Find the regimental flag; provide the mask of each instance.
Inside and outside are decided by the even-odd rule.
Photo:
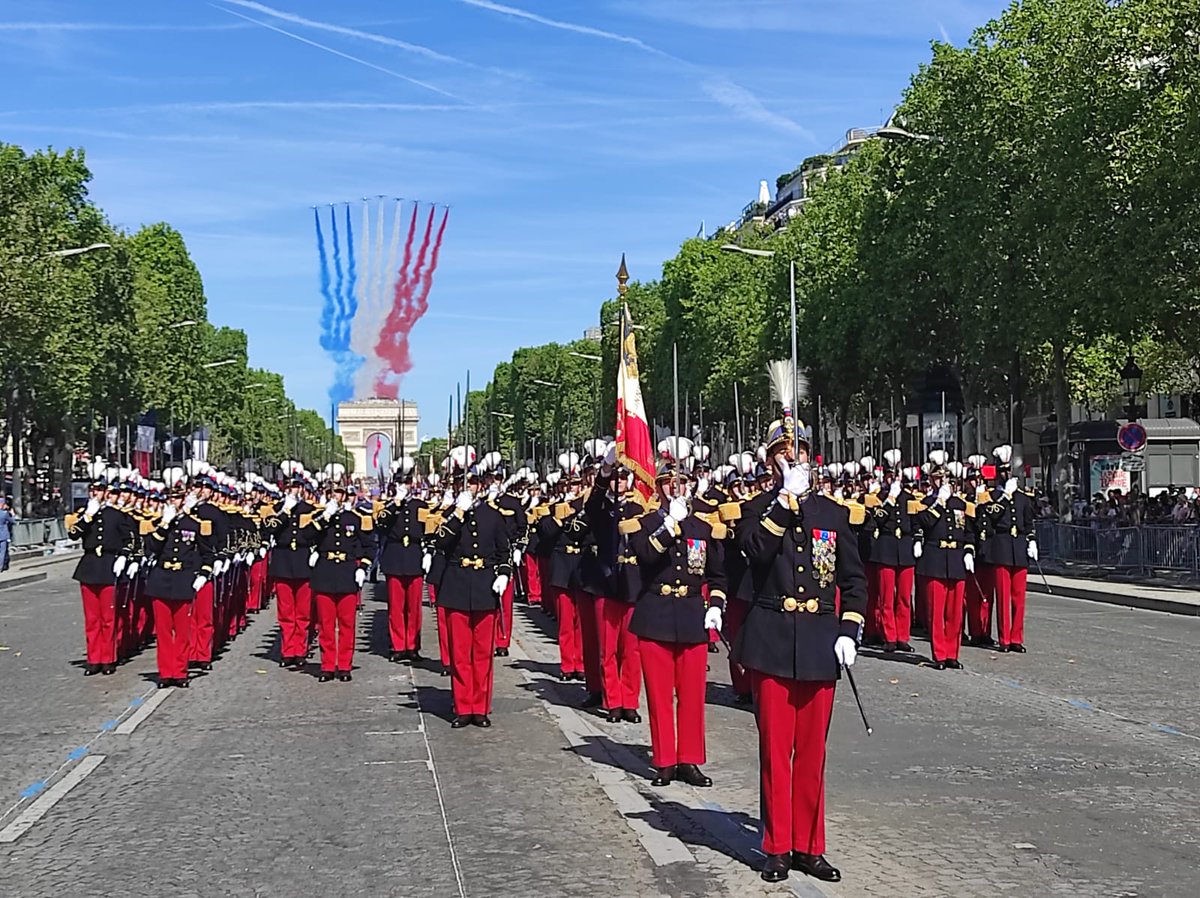
[[[643,496],[648,498],[653,492],[655,473],[654,451],[640,385],[637,354],[632,319],[626,303],[621,314],[620,353],[617,386],[616,442],[618,463],[634,472],[637,487]]]

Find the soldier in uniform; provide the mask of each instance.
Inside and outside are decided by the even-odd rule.
[[[661,464],[656,480],[660,507],[643,515],[629,542],[639,569],[641,591],[630,622],[630,631],[638,637],[650,722],[653,763],[657,771],[651,785],[664,786],[677,779],[699,788],[713,784],[700,768],[706,759],[704,710],[706,685],[708,630],[722,628],[722,612],[726,598],[724,565],[721,553],[722,524],[713,525],[694,514],[688,499],[677,491],[677,470],[675,462]],[[708,585],[707,607],[702,587]]]
[[[723,554],[725,564],[728,595],[724,617],[725,634],[731,644],[735,642],[753,601],[753,583],[748,563],[738,544],[738,528],[745,505],[753,496],[754,483],[739,476],[736,469],[731,468],[726,477],[726,486],[729,498],[718,507],[719,520],[725,525],[727,532]],[[735,704],[746,707],[753,703],[752,675],[730,654],[728,662]]]
[[[969,520],[975,513],[973,504],[954,493],[944,470],[936,465],[930,473],[933,492],[923,502],[916,519],[923,532],[923,547],[917,571],[925,580],[929,601],[931,651],[934,669],[963,669],[959,657],[962,635],[966,577],[974,571],[974,546],[971,535],[973,527]]]
[[[912,513],[916,511],[915,498],[903,485],[899,472],[895,470],[885,498],[871,509],[872,541],[872,557],[877,584],[879,622],[885,651],[913,652],[911,640],[912,597],[915,563]],[[899,451],[894,449],[885,454],[885,459],[894,470],[900,461]]]
[[[68,515],[65,521],[68,535],[81,540],[83,554],[72,576],[80,585],[83,606],[86,646],[85,676],[113,674],[116,667],[116,596],[117,584],[128,562],[127,554],[132,548],[135,536],[132,520],[116,506],[117,494],[104,480],[97,480],[90,486],[88,503],[81,515]]]
[[[734,657],[753,673],[759,741],[764,863],[762,878],[770,883],[786,879],[791,868],[826,881],[840,881],[840,872],[825,859],[824,804],[825,740],[831,718],[835,687],[841,668],[855,664],[868,599],[865,574],[848,510],[811,489],[807,445],[802,428],[787,417],[770,425],[765,442],[773,476],[770,487],[745,506],[739,526],[739,544],[750,562],[754,600],[734,647]]]
[[[968,645],[979,647],[993,647],[995,643],[991,636],[991,622],[994,588],[994,567],[990,560],[989,540],[992,534],[992,525],[986,511],[992,503],[991,494],[983,483],[979,466],[984,461],[984,456],[974,456],[967,461],[971,466],[964,493],[968,499],[973,495],[977,513],[971,520],[973,526],[971,535],[976,549],[976,570],[966,581],[965,592]]]
[[[154,614],[159,688],[188,686],[187,670],[191,647],[191,606],[196,594],[211,577],[216,554],[211,542],[213,531],[212,522],[192,516],[192,507],[184,503],[188,491],[177,485],[172,490],[159,522],[148,538],[149,549],[156,560],[147,578],[145,591],[150,596]]]
[[[303,479],[299,474],[293,474],[288,482],[285,496],[273,504],[263,520],[263,532],[273,544],[267,572],[275,594],[277,619],[281,631],[280,666],[301,669],[307,657],[312,616],[312,597],[309,579],[309,536],[301,527],[301,518],[312,514],[315,507],[302,497]]]
[[[1029,561],[1037,559],[1037,545],[1034,533],[1035,511],[1033,502],[1027,494],[1018,489],[1016,477],[1009,477],[1000,492],[985,509],[992,532],[987,544],[987,560],[992,566],[997,598],[998,651],[1024,653],[1024,620],[1027,578]]]
[[[565,681],[570,680],[586,681],[582,630],[578,617],[574,594],[579,586],[579,567],[588,535],[585,520],[581,517],[582,499],[571,489],[565,495],[540,522],[538,530],[540,550],[549,553],[549,572],[548,583],[553,591],[558,623],[558,641],[560,657],[560,678]]]
[[[189,508],[189,513],[201,520],[210,522],[212,530],[212,544],[217,555],[213,567],[213,577],[206,580],[197,593],[193,605],[193,647],[190,665],[206,671],[211,670],[215,643],[214,613],[216,596],[214,580],[222,575],[226,562],[224,556],[228,542],[229,526],[227,516],[216,503],[217,484],[209,474],[198,477],[198,500],[194,506]]]
[[[505,519],[512,553],[513,571],[519,569],[527,539],[527,528],[525,511],[514,484],[508,487],[488,501]],[[511,577],[501,598],[501,609],[497,621],[496,647],[495,652],[498,657],[508,657],[512,638],[515,577]]]
[[[425,523],[430,511],[425,503],[413,496],[411,483],[407,480],[393,484],[391,499],[377,512],[377,522],[383,541],[379,567],[386,578],[390,642],[389,661],[418,660],[419,654],[424,580],[422,544],[425,536]]]
[[[494,639],[499,601],[511,578],[511,551],[506,517],[486,502],[478,500],[479,485],[477,476],[471,474],[466,480],[466,487],[455,500],[453,512],[449,513],[437,531],[436,542],[445,554],[445,569],[439,589],[439,611],[445,611],[450,651],[450,671],[455,715],[451,727],[458,728],[470,725],[489,728],[493,685]]]
[[[543,587],[545,558],[542,554],[538,542],[538,534],[537,523],[545,513],[547,507],[543,501],[540,482],[533,482],[530,486],[530,491],[525,503],[527,541],[523,555],[528,603],[532,606],[543,607]]]
[[[346,486],[337,483],[322,510],[301,519],[301,526],[310,530],[312,549],[310,560],[311,571],[310,583],[316,605],[320,651],[320,682],[328,682],[335,678],[342,682],[350,682],[356,636],[356,624],[359,598],[373,555],[372,537],[373,521],[370,515],[359,514]]]

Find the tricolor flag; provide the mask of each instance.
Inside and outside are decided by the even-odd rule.
[[[618,463],[633,471],[639,491],[647,498],[653,493],[655,470],[653,444],[650,437],[648,420],[642,396],[632,318],[626,303],[623,307],[621,322],[617,392],[616,439]]]

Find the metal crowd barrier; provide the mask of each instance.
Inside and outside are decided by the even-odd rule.
[[[1200,576],[1200,527],[1146,525],[1138,527],[1114,527],[1062,524],[1051,521],[1038,521],[1035,526],[1041,559],[1122,571],[1177,571]]]
[[[67,538],[64,522],[62,518],[37,518],[35,519],[21,519],[14,522],[11,526],[13,548],[25,548],[43,545],[52,545],[58,540],[63,540]]]

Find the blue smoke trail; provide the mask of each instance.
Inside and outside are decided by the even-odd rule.
[[[336,308],[332,331],[336,347],[340,350],[345,348],[341,340],[342,325],[345,319],[344,278],[341,257],[341,243],[339,236],[336,214],[336,208],[330,205],[330,224],[333,248],[332,253],[336,283],[334,289]]]
[[[345,212],[345,224],[348,258],[348,269],[344,305],[345,310],[341,336],[342,342],[350,352],[350,357],[347,361],[346,381],[352,385],[357,372],[364,362],[363,357],[349,349],[351,340],[352,323],[358,312],[357,281],[357,266],[350,206],[347,204]]]
[[[332,354],[335,350],[334,328],[337,315],[337,303],[332,291],[325,240],[322,229],[318,210],[314,209],[314,215],[320,271],[320,288],[324,301],[320,318],[321,328],[320,346],[326,351]]]
[[[323,288],[326,292],[327,304],[332,306],[327,321],[323,315],[323,330],[322,345],[330,355],[335,365],[334,380],[327,393],[334,404],[350,400],[353,396],[354,374],[363,360],[350,349],[350,323],[358,307],[354,293],[356,276],[352,237],[349,222],[349,211],[347,207],[347,235],[349,256],[348,263],[351,273],[351,282],[347,284],[342,262],[342,242],[339,235],[336,208],[330,207],[330,224],[332,240],[333,274],[331,279],[326,254],[322,245]],[[336,281],[330,288],[330,282],[334,277]]]

